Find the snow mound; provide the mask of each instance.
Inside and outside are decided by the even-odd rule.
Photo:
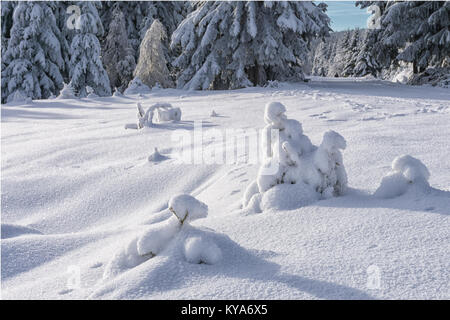
[[[160,223],[156,223],[150,226],[138,235],[132,238],[123,248],[118,250],[107,264],[103,274],[103,279],[107,279],[117,275],[127,270],[137,266],[160,253],[179,231],[181,224],[173,217]]]
[[[137,103],[138,114],[137,112],[138,121],[137,125],[139,129],[145,127],[145,126],[150,127],[153,125],[153,119],[156,113],[155,122],[159,123],[167,121],[181,121],[181,109],[173,106],[168,103],[163,103],[159,102],[151,106],[145,111],[140,103]]]
[[[286,114],[285,116],[286,109],[284,105],[279,102],[271,102],[266,105],[265,109],[264,118],[265,122],[269,125],[282,127],[283,120],[286,120]]]
[[[163,161],[169,159],[168,157],[163,155],[159,153],[158,149],[155,146],[154,152],[148,157],[148,161],[151,162],[155,162],[155,163]]]
[[[212,265],[218,263],[222,257],[221,249],[213,242],[209,239],[205,239],[197,236],[188,238],[185,242],[184,249],[184,254],[187,261],[191,263],[198,264],[203,263]]]
[[[401,172],[410,182],[424,181],[428,182],[430,175],[429,171],[427,168],[421,161],[409,155],[405,155],[395,158],[392,164],[392,169],[397,172]]]
[[[388,174],[383,177],[379,187],[375,192],[374,196],[381,198],[393,198],[404,194],[412,188],[415,188],[424,191],[428,190],[430,187],[428,181],[430,174],[426,166],[419,160],[409,155],[403,155],[403,156],[396,157],[392,163],[392,169]]]
[[[288,210],[307,205],[319,199],[324,199],[344,194],[347,189],[347,176],[343,162],[341,150],[346,149],[346,140],[338,133],[331,130],[326,132],[319,147],[313,145],[308,137],[304,135],[301,123],[296,120],[287,118],[285,114],[286,110],[285,106],[279,102],[271,102],[266,105],[264,116],[266,124],[262,136],[264,155],[264,162],[260,168],[257,178],[246,190],[243,201],[243,208],[250,212],[257,212],[271,208],[283,210]],[[279,186],[284,184],[289,186]]]
[[[128,88],[124,91],[124,95],[143,94],[147,94],[151,93],[151,89],[146,85],[137,77],[135,77],[129,84]]]
[[[202,202],[189,195],[185,194],[181,194],[171,198],[169,202],[169,209],[178,219],[181,223],[188,222],[198,219],[207,217],[208,211],[208,206]]]
[[[137,247],[137,251],[140,256],[144,256],[148,255],[153,256],[159,254],[167,243],[171,240],[180,229],[180,225],[178,221],[172,217],[171,218],[161,223],[154,225],[141,236],[139,238],[136,243]]]
[[[42,234],[41,232],[35,229],[19,225],[9,224],[3,224],[2,222],[1,227],[1,239],[6,239],[28,234]]]
[[[267,191],[262,195],[261,204],[261,209],[265,211],[270,209],[279,210],[292,210],[301,207],[306,206],[318,200],[319,196],[311,186],[301,182],[294,184],[280,184],[275,186]]]
[[[170,105],[166,107],[157,107],[156,110],[156,122],[173,121],[180,121],[181,119],[181,112],[180,108],[175,108]]]

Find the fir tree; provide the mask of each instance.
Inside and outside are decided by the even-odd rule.
[[[37,99],[44,99],[57,94],[62,87],[63,79],[60,71],[63,67],[63,62],[59,40],[59,33],[52,7],[55,3],[47,2],[19,2],[16,7],[13,16],[13,22],[7,49],[2,57],[2,63],[5,67],[2,71],[2,101],[11,101],[28,98]]]
[[[174,62],[174,66],[179,70],[177,85],[179,88],[192,89],[207,89],[236,88],[255,85],[263,85],[269,80],[299,80],[304,78],[302,67],[308,53],[308,43],[312,38],[325,36],[329,30],[329,19],[321,8],[310,2],[255,2],[251,1],[243,2],[217,1],[215,2],[203,2],[182,22],[172,36],[171,48],[181,53]]]
[[[76,26],[77,32],[72,41],[71,46],[70,76],[72,85],[80,97],[86,97],[86,86],[90,86],[94,91],[94,93],[100,96],[107,96],[111,95],[111,90],[108,76],[103,67],[100,55],[101,50],[99,41],[97,35],[103,35],[103,27],[98,14],[97,7],[102,5],[98,2],[86,2],[82,1],[77,3],[81,10],[81,14]]]
[[[132,80],[135,67],[136,66],[133,51],[129,44],[126,32],[125,23],[125,18],[120,8],[117,4],[112,13],[112,19],[109,25],[108,34],[105,41],[103,60],[104,65],[109,77],[110,85],[113,87],[117,87],[122,92],[127,87],[128,83]]]
[[[140,47],[140,51],[139,60],[134,75],[140,79],[146,85],[151,88],[157,83],[163,87],[172,87],[173,83],[170,77],[169,70],[167,66],[167,61],[165,57],[163,41],[167,38],[167,35],[164,27],[158,20],[154,20],[152,26],[148,29]]]

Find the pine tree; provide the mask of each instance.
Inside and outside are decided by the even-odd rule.
[[[105,42],[103,57],[103,62],[109,77],[110,85],[113,87],[117,87],[122,92],[127,87],[128,83],[132,80],[135,67],[136,66],[134,58],[133,51],[128,42],[125,25],[125,18],[120,8],[117,4],[112,13],[112,19],[109,25],[108,33]]]
[[[191,6],[191,2],[180,1],[105,1],[100,12],[102,22],[104,26],[109,26],[113,16],[112,12],[117,5],[124,14],[125,18],[126,31],[128,36],[129,44],[131,46],[136,62],[139,57],[139,51],[140,45],[147,31],[150,27],[154,20],[158,19],[164,26],[167,32],[169,37],[179,24],[186,16]],[[106,38],[100,39],[103,49],[104,47]],[[170,52],[165,51],[166,59],[170,58]],[[168,48],[168,40],[166,40],[165,48]]]
[[[10,31],[10,39],[1,63],[6,66],[2,71],[2,101],[12,101],[25,98],[44,99],[58,93],[64,83],[60,70],[63,66],[60,44],[58,39],[59,34],[52,8],[53,2],[19,2],[14,10],[12,27]]]
[[[140,79],[144,84],[151,88],[157,83],[161,86],[166,88],[174,86],[170,77],[169,70],[167,66],[167,61],[165,57],[163,41],[166,39],[167,35],[164,26],[157,20],[156,19],[147,31],[144,39],[141,44],[140,49],[139,60],[134,75]]]
[[[311,2],[255,2],[251,1],[241,2],[218,1],[214,2],[203,2],[182,22],[172,36],[171,48],[181,52],[173,64],[179,70],[177,87],[188,89],[210,89],[233,88],[264,84],[269,80],[298,80],[303,79],[302,65],[308,53],[308,43],[312,38],[325,36],[329,30],[329,19],[323,11]]]
[[[101,50],[99,41],[97,35],[103,35],[103,27],[98,14],[97,7],[102,5],[98,2],[88,2],[81,1],[76,4],[81,8],[81,13],[76,27],[77,32],[72,41],[71,45],[70,76],[72,85],[80,97],[86,97],[86,86],[90,86],[94,91],[94,93],[100,96],[107,96],[111,95],[111,90],[109,80],[106,72],[103,67],[100,55]]]
[[[398,3],[394,4],[387,12],[387,17],[383,22],[387,27],[390,32],[390,40],[399,44],[399,46],[406,42],[406,48],[396,57],[400,60],[413,63],[413,67],[414,73],[420,72],[431,66],[437,67],[442,66],[444,60],[450,56],[450,2],[446,1],[409,1],[411,2]]]
[[[57,27],[60,31],[59,39],[61,47],[61,53],[64,63],[62,69],[60,70],[63,77],[65,83],[68,83],[70,80],[69,74],[70,68],[70,45],[72,40],[76,33],[76,29],[70,29],[67,25],[68,19],[68,15],[67,11],[68,7],[74,4],[74,1],[55,1],[54,6],[54,13]]]

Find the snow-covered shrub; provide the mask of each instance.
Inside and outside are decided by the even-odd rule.
[[[171,104],[167,103],[157,103],[149,107],[145,112],[140,103],[137,104],[138,112],[138,129],[142,128],[145,126],[152,126],[153,122],[153,118],[156,113],[156,119],[155,117],[156,122],[175,121],[181,121],[181,108],[174,108]]]
[[[169,210],[175,215],[164,221],[151,225],[134,238],[122,249],[117,252],[106,266],[103,275],[104,280],[127,269],[132,268],[159,254],[168,246],[171,241],[178,240],[184,241],[183,237],[177,237],[184,229],[194,228],[188,225],[191,221],[206,217],[208,213],[208,209],[207,205],[191,196],[186,194],[181,194],[173,197],[169,200]],[[200,263],[215,264],[221,257],[221,251],[216,245],[208,240],[209,239],[195,238],[188,238],[184,246],[186,260],[192,263]]]
[[[141,80],[137,77],[135,77],[129,84],[127,88],[124,92],[125,95],[140,94],[146,94],[151,93],[151,91],[149,87],[147,85],[143,84]]]
[[[113,94],[114,97],[123,97],[123,94],[119,91],[117,87],[115,87]]]
[[[141,256],[145,256],[152,257],[158,254],[162,251],[169,241],[177,234],[181,227],[180,223],[173,217],[161,223],[157,224],[152,228],[141,235],[138,239],[136,243],[137,247],[137,253]]]
[[[306,205],[318,199],[322,199],[340,195],[346,191],[347,183],[347,177],[343,161],[341,150],[346,148],[345,139],[335,131],[329,131],[324,134],[323,141],[319,147],[314,146],[306,135],[304,135],[301,123],[293,119],[287,119],[285,106],[279,102],[271,102],[266,105],[264,117],[266,123],[262,138],[265,161],[260,168],[256,181],[249,185],[244,195],[243,207],[254,212],[271,208],[290,209]],[[273,139],[271,134],[274,130],[278,130],[278,139]]]
[[[59,95],[57,98],[58,99],[74,99],[76,98],[73,87],[72,87],[71,83],[67,84],[64,83],[64,86]]]
[[[319,193],[315,192],[313,188],[305,183],[301,182],[293,184],[279,184],[269,189],[261,196],[260,209],[264,211],[269,209],[284,210],[291,210],[311,204],[319,199]]]
[[[347,185],[347,177],[343,162],[342,153],[339,151],[346,148],[346,141],[341,135],[334,131],[330,130],[324,134],[323,141],[315,153],[314,158],[314,164],[319,171],[322,177],[320,186],[319,187],[319,192],[325,197],[342,194],[346,191]]]
[[[208,212],[208,208],[206,204],[203,203],[191,196],[186,194],[183,194],[172,197],[169,202],[169,210],[178,218],[181,223],[188,222],[198,219],[206,217]]]
[[[221,259],[222,255],[220,248],[213,242],[206,240],[201,237],[192,237],[185,240],[184,250],[184,254],[187,261],[191,263],[198,264],[202,263],[209,264],[215,264]]]
[[[92,87],[88,86],[86,86],[87,99],[88,98],[96,98],[98,97],[97,93],[96,95]]]
[[[380,198],[391,198],[399,196],[407,192],[412,187],[416,187],[422,190],[428,190],[429,186],[428,179],[429,181],[430,174],[426,166],[419,160],[409,155],[403,155],[403,156],[396,157],[392,163],[392,169],[388,174],[384,176],[379,186],[374,195]]]
[[[181,109],[172,107],[166,108],[162,108],[160,107],[156,109],[156,122],[173,121],[180,121],[181,119]]]

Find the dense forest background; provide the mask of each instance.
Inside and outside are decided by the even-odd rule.
[[[356,1],[355,5],[364,10],[373,5],[378,6],[380,14],[374,28],[332,32],[326,4],[313,2],[239,1],[180,2],[162,1],[37,1],[33,2],[1,1],[2,102],[30,99],[43,99],[55,97],[69,91],[80,98],[89,95],[107,96],[115,92],[122,92],[132,84],[141,83],[151,88],[155,86],[198,90],[239,88],[249,86],[263,86],[272,81],[302,81],[307,74],[336,77],[361,77],[368,76],[417,84],[449,85],[450,36],[449,23],[450,2],[446,1]]]

